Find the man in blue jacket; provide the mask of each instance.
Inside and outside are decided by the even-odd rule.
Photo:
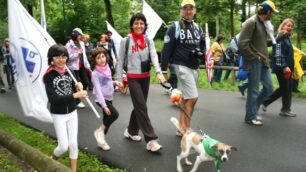
[[[170,60],[173,67],[180,83],[179,87],[183,94],[183,101],[181,106],[184,107],[187,113],[180,109],[180,114],[179,127],[184,131],[190,129],[190,119],[193,113],[194,107],[198,99],[197,82],[199,76],[198,71],[200,60],[200,58],[204,58],[203,54],[205,53],[205,39],[203,33],[201,29],[193,20],[193,18],[196,13],[195,3],[194,0],[183,0],[181,4],[180,13],[182,18],[169,27],[166,34],[164,38],[164,45],[161,56],[161,67],[164,74],[167,74],[167,70]],[[182,133],[177,132],[178,136]]]

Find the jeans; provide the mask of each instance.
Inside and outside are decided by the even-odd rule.
[[[267,97],[272,93],[273,89],[273,84],[272,80],[271,71],[266,65],[265,67],[264,61],[261,59],[256,59],[248,61],[249,70],[248,83],[248,91],[246,105],[246,111],[245,120],[251,120],[255,119],[259,108],[265,99]],[[260,91],[259,87],[260,81],[262,83],[263,87]]]
[[[248,79],[246,79],[246,80],[239,84],[239,86],[243,91],[247,89],[248,87]]]
[[[222,69],[214,69],[213,77],[213,81],[216,82],[220,82],[222,75]],[[222,66],[222,63],[220,61],[216,61],[214,65],[217,66]]]

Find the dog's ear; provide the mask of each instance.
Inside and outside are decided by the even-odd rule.
[[[213,145],[212,147],[216,152],[218,147],[217,145],[218,144]]]
[[[238,151],[238,149],[236,147],[232,146],[231,147],[231,151]]]

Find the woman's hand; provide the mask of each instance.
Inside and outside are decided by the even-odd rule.
[[[208,67],[209,69],[213,68],[214,62],[214,60],[212,58],[208,63]]]
[[[111,114],[111,113],[108,107],[107,106],[103,108],[103,109],[106,114],[106,115],[110,116]]]
[[[77,91],[79,91],[83,90],[83,86],[81,82],[79,82],[75,84],[75,87]]]
[[[157,78],[159,81],[159,83],[163,83],[167,81],[166,80],[163,74],[159,73],[157,73]]]
[[[73,98],[77,99],[82,98],[86,98],[88,95],[87,91],[79,91],[73,94]]]

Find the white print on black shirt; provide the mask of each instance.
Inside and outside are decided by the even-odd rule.
[[[194,30],[193,34],[194,33],[193,35],[189,29],[186,30],[182,29],[180,31],[180,43],[189,44],[198,44],[200,41],[200,35],[197,30]],[[194,38],[193,36],[194,34]]]
[[[72,81],[71,77],[64,75],[60,76],[56,76],[58,77],[54,78],[53,82],[53,86],[55,89],[55,93],[61,96],[65,95],[69,95],[72,94],[73,90],[72,89]]]

